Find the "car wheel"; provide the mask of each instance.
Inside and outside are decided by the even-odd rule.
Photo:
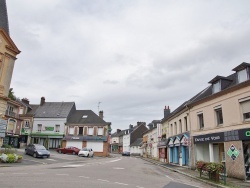
[[[61,154],[62,153],[61,150],[57,151]]]
[[[36,158],[37,156],[36,152],[35,154],[34,152],[33,157]]]
[[[75,155],[77,153],[74,152],[71,154]]]
[[[89,157],[89,154],[86,156]]]

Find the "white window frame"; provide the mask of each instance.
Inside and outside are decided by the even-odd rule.
[[[104,130],[103,127],[98,127],[98,134],[96,135],[103,135]]]
[[[74,129],[75,131],[74,127],[69,127],[69,133],[70,135],[74,135]]]
[[[216,82],[213,84],[213,93],[216,93],[221,91],[221,81],[220,80]]]
[[[42,124],[38,124],[37,127],[37,131],[40,132],[42,131]]]
[[[204,115],[201,111],[201,113],[197,113],[198,122],[199,128],[200,129],[204,129],[205,125],[204,124]],[[201,116],[202,118],[202,123],[201,120]]]
[[[88,135],[91,135],[92,136],[94,132],[94,128],[92,127],[88,127]]]
[[[247,98],[239,100],[241,106],[242,114],[243,121],[250,121],[250,118],[246,118],[246,116],[248,116],[250,112],[250,97],[247,97]]]
[[[60,124],[56,124],[55,127],[55,132],[60,132]]]
[[[241,83],[247,80],[248,80],[247,68],[246,70],[246,68],[237,72],[238,82],[239,83]]]

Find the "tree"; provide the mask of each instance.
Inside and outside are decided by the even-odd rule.
[[[8,97],[13,100],[16,100],[16,96],[14,95],[13,88],[10,88],[9,91]]]

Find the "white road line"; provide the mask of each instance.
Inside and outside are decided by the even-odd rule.
[[[168,179],[174,180],[174,179],[166,175],[164,176],[168,178],[170,178]]]
[[[61,166],[65,168],[70,167],[80,167],[85,165],[68,165],[64,166]]]
[[[127,187],[128,184],[117,182],[113,182],[116,184],[122,185],[126,185]]]
[[[70,174],[57,174],[55,175],[64,176],[68,176]]]
[[[138,188],[143,188],[145,187],[135,186]]]
[[[97,178],[98,181],[109,182],[108,180],[98,179]]]
[[[48,160],[52,161],[56,161],[58,160],[52,159],[45,159]]]
[[[17,175],[27,174],[29,173],[11,173]]]
[[[78,176],[81,178],[88,178],[90,177],[82,176]]]
[[[44,173],[34,173],[32,174],[39,175],[46,174]]]
[[[115,167],[112,169],[118,169],[116,170],[123,169],[125,168]]]

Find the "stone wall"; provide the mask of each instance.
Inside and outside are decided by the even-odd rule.
[[[246,177],[245,172],[244,161],[244,157],[242,141],[232,141],[228,142],[225,142],[224,145],[225,149],[226,167],[226,172],[229,178],[230,177],[234,177],[236,178],[245,180]],[[239,154],[235,160],[232,159],[227,153],[232,144],[233,146],[234,144],[235,148],[239,151]]]

